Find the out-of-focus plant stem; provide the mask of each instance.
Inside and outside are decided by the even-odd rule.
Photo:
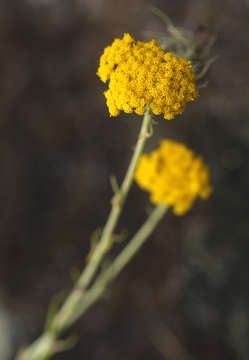
[[[90,290],[86,293],[86,297],[84,302],[84,306],[83,313],[92,305],[98,300],[105,290],[108,285],[117,277],[122,270],[135,255],[139,250],[151,234],[165,214],[168,208],[164,205],[158,205],[151,213],[145,222],[123,250],[116,258],[99,276],[94,283]]]
[[[89,306],[89,295],[94,288],[97,295],[99,291],[95,286],[88,291],[87,289],[97,272],[100,264],[106,253],[111,247],[113,240],[113,233],[125,203],[126,198],[132,184],[135,170],[139,159],[144,147],[146,140],[150,135],[151,119],[151,113],[148,108],[145,114],[143,120],[131,161],[122,184],[119,190],[114,196],[112,200],[112,207],[101,237],[94,251],[90,257],[89,261],[78,280],[74,288],[65,301],[59,310],[55,315],[48,328],[34,343],[29,346],[17,356],[17,360],[42,360],[49,359],[56,351],[57,339],[60,334],[77,320]],[[95,299],[92,303],[96,302],[98,295]]]

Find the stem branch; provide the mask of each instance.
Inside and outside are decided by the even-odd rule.
[[[83,309],[90,306],[88,293],[93,294],[87,289],[98,269],[100,264],[109,248],[112,244],[113,233],[125,203],[126,198],[132,184],[135,170],[139,159],[144,147],[148,134],[149,127],[151,123],[151,111],[148,109],[145,114],[132,158],[119,192],[114,197],[112,203],[112,207],[101,237],[89,261],[77,282],[75,287],[66,299],[64,303],[54,317],[47,331],[42,334],[37,340],[17,356],[17,360],[42,360],[50,358],[55,351],[56,339],[60,334],[77,320],[84,311]],[[99,292],[95,290],[95,302],[97,299],[96,294]],[[101,296],[103,289],[100,293]]]
[[[86,293],[84,300],[84,303],[81,304],[80,315],[81,315],[100,298],[103,293],[108,285],[116,278],[123,269],[132,259],[140,249],[145,242],[149,237],[167,211],[167,207],[163,205],[158,205],[153,211],[138,231],[122,251],[110,265],[98,277],[90,289]]]

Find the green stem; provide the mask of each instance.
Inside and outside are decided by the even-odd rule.
[[[124,268],[132,259],[140,249],[145,242],[149,237],[167,211],[167,207],[163,205],[158,205],[153,211],[142,226],[126,246],[122,251],[110,265],[99,276],[96,280],[92,286],[86,293],[84,299],[79,310],[80,316],[101,297],[106,288],[119,274]]]
[[[71,293],[54,320],[52,326],[57,333],[71,325],[74,320],[74,315],[77,309],[77,305],[94,276],[102,260],[112,243],[112,237],[114,230],[123,208],[128,193],[132,183],[136,166],[145,144],[147,138],[151,119],[151,115],[149,111],[147,111],[144,116],[141,128],[133,155],[119,192],[114,197],[112,203],[112,208],[102,234],[101,238],[92,255],[89,262],[77,282],[75,291]]]
[[[144,116],[143,122],[141,128],[133,155],[126,174],[122,184],[120,190],[113,199],[112,204],[112,208],[110,213],[105,227],[101,238],[92,256],[88,265],[85,270],[82,274],[78,281],[77,287],[84,289],[88,286],[94,275],[104,255],[111,245],[112,239],[112,235],[122,210],[128,193],[132,183],[135,169],[140,156],[143,150],[146,140],[148,136],[148,129],[150,124],[151,118],[150,112],[148,110]]]
[[[142,226],[126,246],[116,258],[111,265],[108,266],[97,278],[89,290],[85,292],[84,296],[78,304],[78,307],[75,319],[80,317],[95,303],[100,299],[107,287],[119,274],[124,268],[133,258],[151,234],[165,214],[167,210],[167,207],[163,205],[158,205],[153,211]],[[53,354],[53,347],[55,346],[56,340],[55,336],[49,333],[45,333],[30,346],[28,353],[21,354],[19,360],[40,360],[49,359]]]
[[[80,316],[79,305],[84,302],[84,296],[88,287],[97,271],[102,260],[108,250],[112,244],[113,233],[125,203],[126,198],[132,184],[135,170],[140,156],[143,150],[149,131],[149,127],[151,123],[151,115],[150,110],[147,110],[145,114],[132,158],[119,192],[114,197],[112,203],[112,208],[103,231],[101,238],[84,270],[78,280],[74,289],[69,295],[60,309],[54,317],[50,326],[50,335],[46,333],[42,334],[39,338],[17,357],[17,360],[42,360],[47,359],[53,354],[53,348],[60,333],[74,323]]]

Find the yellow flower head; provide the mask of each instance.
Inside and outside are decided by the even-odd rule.
[[[146,111],[145,107],[147,104],[154,114],[158,115],[163,113],[165,119],[171,119],[176,115],[182,113],[185,108],[187,102],[192,101],[198,96],[198,91],[194,83],[195,76],[191,70],[192,67],[188,59],[175,57],[171,52],[165,53],[155,40],[148,42],[136,42],[127,32],[122,39],[115,39],[111,46],[106,47],[100,59],[100,63],[97,74],[103,82],[109,81],[109,89],[104,93],[106,98],[108,108],[111,116],[118,116],[121,110],[127,113],[135,112],[141,115]]]
[[[196,157],[193,152],[184,145],[174,141],[168,140],[163,140],[160,147],[148,155],[142,154],[135,173],[135,179],[140,187],[150,192],[151,196],[151,202],[155,204],[164,204],[167,206],[173,206],[174,213],[178,215],[182,215],[190,209],[196,197],[207,198],[211,192],[211,187],[209,181],[209,172],[208,168],[200,157]]]

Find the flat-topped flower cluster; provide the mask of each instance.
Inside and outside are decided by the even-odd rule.
[[[211,188],[209,180],[209,172],[208,168],[204,163],[201,157],[196,157],[193,152],[184,145],[171,140],[163,140],[160,147],[156,150],[149,154],[142,154],[135,174],[135,178],[140,187],[150,192],[151,196],[150,199],[153,204],[164,204],[167,206],[173,206],[174,213],[178,215],[182,215],[190,209],[196,197],[207,198],[211,192]]]
[[[155,115],[164,114],[165,119],[173,119],[177,114],[181,114],[185,108],[187,102],[192,101],[198,96],[198,91],[195,85],[195,76],[191,70],[191,64],[187,59],[174,56],[169,52],[165,53],[155,40],[148,42],[135,41],[133,37],[126,33],[122,39],[115,39],[111,46],[106,47],[103,54],[100,59],[100,63],[97,74],[103,82],[109,81],[109,89],[104,93],[106,98],[107,105],[111,116],[117,116],[122,110],[127,113],[135,112],[140,115],[144,115],[147,105]]]

